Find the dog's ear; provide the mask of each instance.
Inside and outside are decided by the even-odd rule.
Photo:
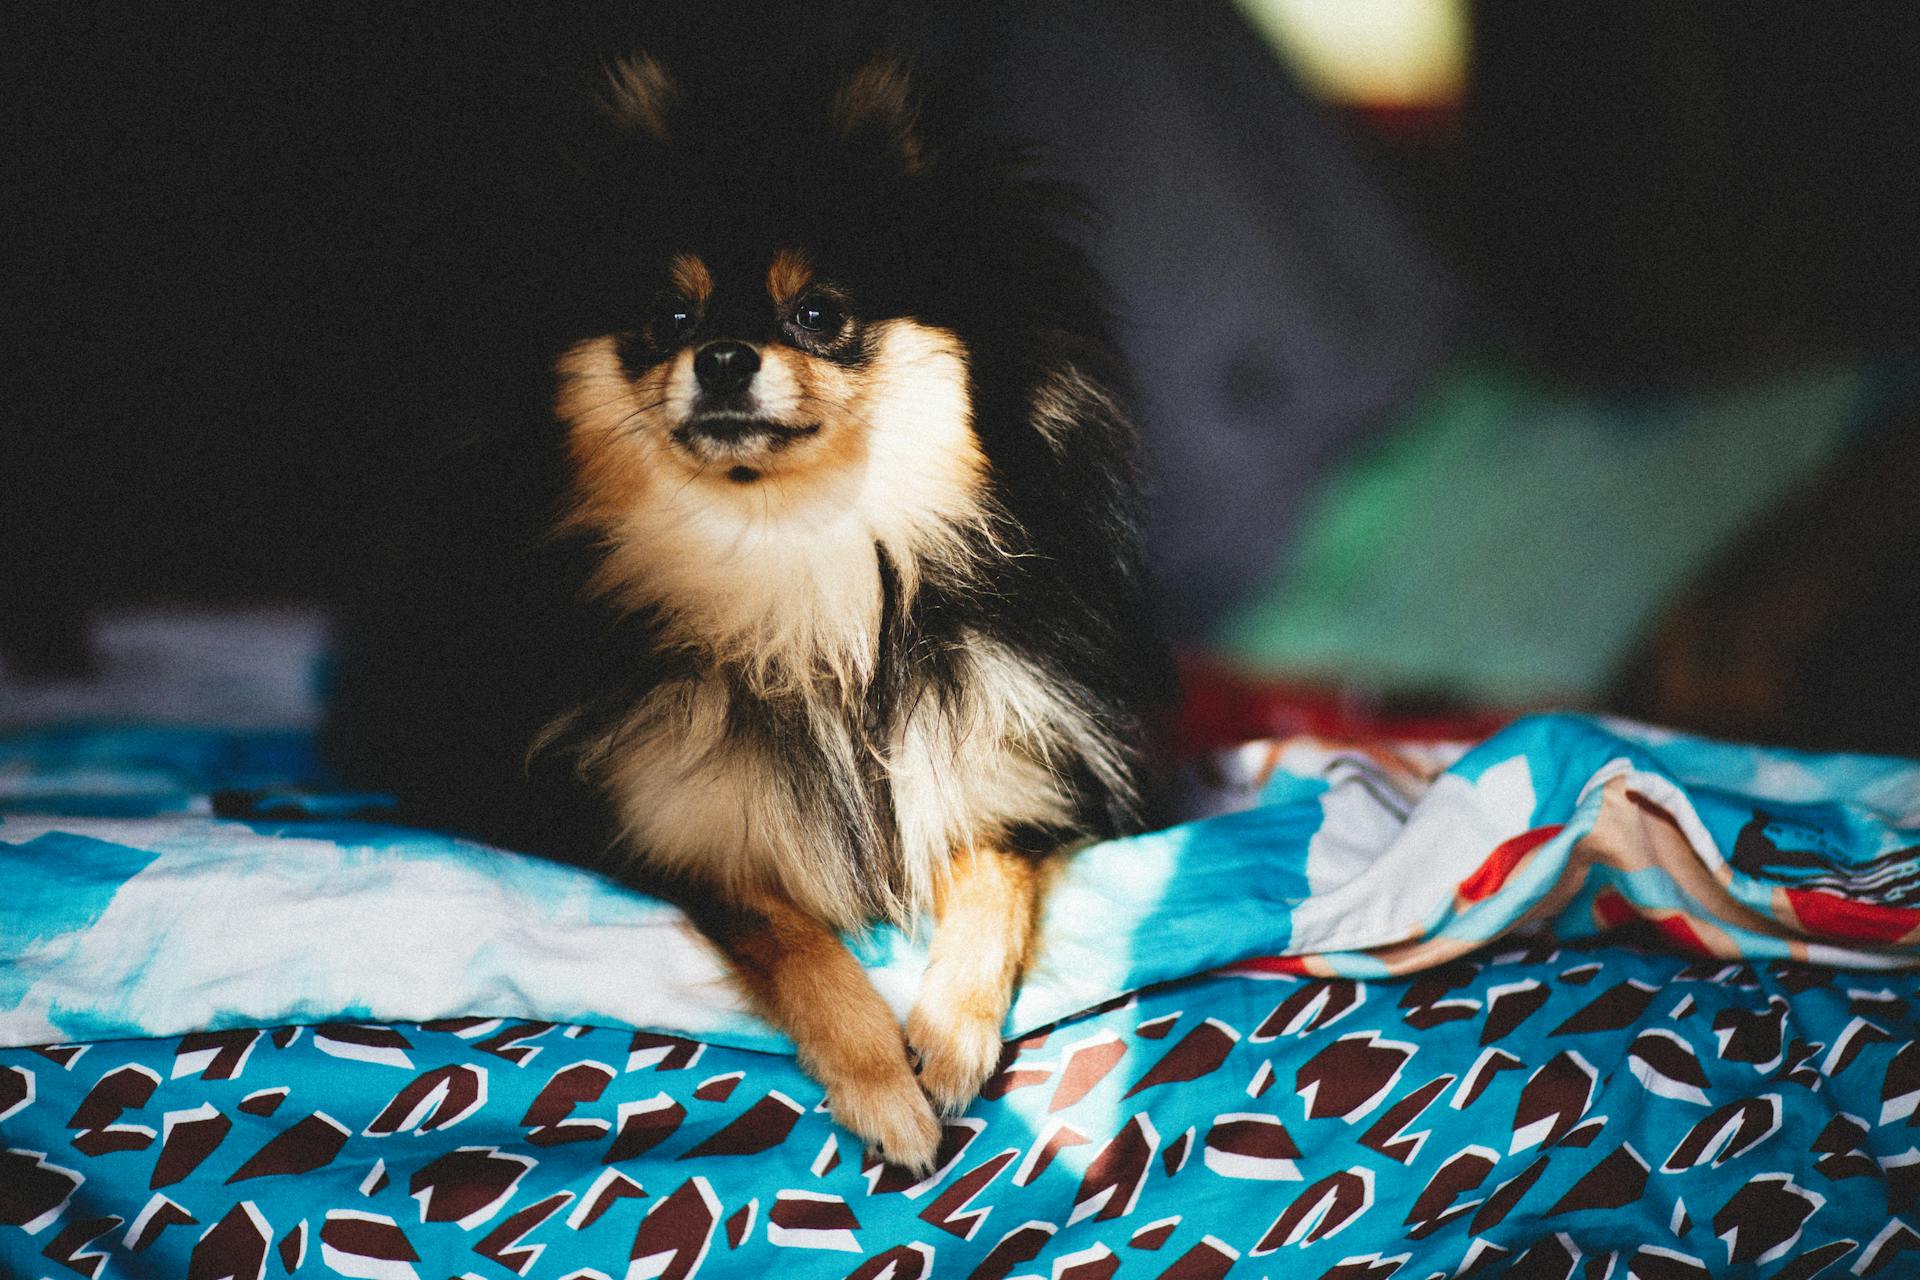
[[[668,116],[679,95],[679,87],[656,58],[646,53],[637,53],[618,59],[608,68],[606,93],[602,101],[603,110],[617,127],[664,144],[669,141]]]
[[[898,60],[887,55],[870,62],[847,78],[834,93],[829,118],[835,132],[852,143],[872,149],[904,173],[919,173],[926,168],[926,153],[917,128],[917,104],[909,75]]]

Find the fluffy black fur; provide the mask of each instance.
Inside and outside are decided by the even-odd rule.
[[[877,671],[855,708],[857,739],[877,748],[854,797],[811,747],[795,707],[737,688],[728,727],[779,752],[797,796],[841,815],[862,876],[880,885],[898,876],[894,849],[857,845],[861,802],[889,812],[883,745],[916,700],[959,697],[965,636],[987,636],[1039,667],[1120,746],[1122,785],[1072,763],[1072,823],[1003,833],[1036,853],[1079,837],[1116,835],[1139,826],[1140,753],[1168,672],[1148,603],[1137,524],[1139,497],[1126,383],[1095,270],[1068,234],[1081,212],[1071,193],[1033,177],[1023,149],[953,127],[968,113],[924,81],[909,115],[874,118],[844,137],[823,128],[832,92],[852,66],[824,67],[811,49],[781,61],[666,49],[662,57],[679,89],[667,145],[636,130],[548,119],[554,164],[538,184],[520,174],[454,266],[475,281],[467,315],[445,318],[454,338],[395,358],[442,359],[422,372],[409,430],[422,442],[401,472],[401,496],[372,527],[372,561],[345,615],[329,745],[336,760],[364,783],[397,792],[413,815],[535,852],[595,862],[662,889],[619,843],[607,798],[576,768],[582,744],[605,740],[650,691],[708,661],[698,650],[662,646],[657,616],[624,610],[584,589],[604,553],[589,535],[560,534],[570,475],[553,404],[552,359],[576,338],[642,331],[656,309],[663,262],[689,245],[716,260],[752,260],[770,245],[802,245],[870,317],[903,316],[958,334],[968,350],[974,431],[990,465],[990,494],[1003,516],[976,549],[985,574],[932,575],[901,608],[895,567],[876,554],[887,602]]]

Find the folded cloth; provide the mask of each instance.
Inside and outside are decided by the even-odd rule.
[[[1009,1035],[1045,1025],[1149,985],[1233,964],[1362,978],[1433,966],[1511,932],[1577,937],[1631,924],[1696,953],[1885,968],[1920,965],[1920,761],[1811,755],[1703,741],[1616,721],[1544,715],[1519,721],[1476,746],[1345,744],[1306,739],[1248,745],[1209,761],[1212,814],[1167,830],[1091,846],[1068,858],[1049,898],[1036,962],[1009,1017]],[[590,872],[364,817],[374,799],[330,790],[299,735],[152,728],[9,732],[0,744],[0,1046],[175,1034],[194,1030],[335,1020],[417,1021],[485,1015],[682,1032],[736,1047],[786,1050],[786,1041],[747,1012],[713,954],[674,908]],[[925,958],[925,938],[882,927],[849,940],[882,992],[902,1012],[912,1004]]]

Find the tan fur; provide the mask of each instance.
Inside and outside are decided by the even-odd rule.
[[[582,758],[583,768],[609,790],[633,845],[661,867],[732,893],[780,892],[829,924],[854,927],[875,911],[903,922],[926,908],[950,851],[1019,824],[1067,822],[1072,812],[1062,774],[1080,759],[1123,795],[1126,775],[1106,735],[1053,679],[1014,653],[979,637],[962,646],[962,697],[922,700],[881,744],[854,740],[845,709],[863,697],[877,658],[882,592],[874,545],[886,547],[905,603],[927,571],[968,576],[969,544],[956,530],[989,530],[993,515],[983,495],[984,462],[970,428],[963,353],[951,334],[899,320],[877,335],[878,354],[865,378],[783,348],[765,348],[759,394],[770,415],[798,406],[821,412],[821,432],[763,460],[765,479],[743,487],[671,442],[693,393],[688,353],[631,382],[607,338],[581,343],[562,358],[558,413],[569,425],[578,489],[574,521],[603,540],[608,554],[594,587],[629,608],[659,608],[667,641],[708,657],[709,674],[660,687]],[[815,749],[838,777],[855,780],[875,753],[893,792],[896,831],[850,833],[798,796],[777,761],[728,731],[729,681],[800,704]],[[855,879],[862,860],[845,849],[850,835],[881,848],[892,835],[902,855],[898,883],[876,885]]]
[[[678,93],[677,87],[658,61],[649,55],[642,53],[617,60],[609,71],[606,110],[616,123],[664,143],[668,141],[667,113]]]
[[[996,1067],[1001,1053],[1001,1034],[1013,991],[1029,958],[1038,915],[1040,873],[1033,860],[989,846],[977,846],[956,855],[936,906],[939,922],[921,995],[907,1023],[908,1041],[921,1057],[920,1081],[936,1104],[950,1113],[964,1109]]]
[[[848,687],[865,684],[877,644],[881,592],[873,547],[885,547],[910,594],[925,563],[964,557],[963,529],[988,527],[994,517],[984,497],[985,462],[971,431],[964,350],[951,334],[905,320],[881,325],[873,367],[863,379],[785,349],[766,348],[758,387],[769,416],[818,421],[819,432],[757,462],[766,479],[750,487],[732,483],[724,467],[689,455],[670,436],[689,411],[695,389],[690,351],[632,382],[621,367],[611,337],[576,344],[560,361],[559,415],[566,421],[577,480],[573,523],[599,536],[609,551],[594,588],[629,608],[659,607],[667,617],[667,638],[738,667],[761,689],[792,689],[824,672]]]
[[[718,676],[666,685],[653,693],[614,736],[581,761],[611,792],[629,840],[655,866],[711,885],[733,898],[776,891],[796,901],[816,917],[842,928],[860,925],[871,909],[868,893],[842,852],[845,835],[834,828],[831,815],[800,803],[782,771],[782,763],[726,731],[728,689]],[[823,716],[814,726],[817,746],[837,770],[858,769],[857,747],[842,725]]]
[[[669,263],[669,279],[685,298],[697,304],[705,304],[711,297],[714,290],[714,281],[705,263],[697,256],[687,253],[679,253]]]
[[[767,276],[767,291],[776,304],[783,310],[798,301],[813,279],[813,267],[810,259],[804,251],[793,249],[782,249],[774,255]]]
[[[710,883],[734,896],[777,890],[837,927],[857,927],[876,911],[904,925],[928,907],[950,852],[985,835],[1026,823],[1066,823],[1072,816],[1061,775],[1071,758],[1086,758],[1123,791],[1121,766],[1081,712],[1066,702],[1042,673],[982,638],[967,645],[966,693],[950,708],[928,698],[909,716],[892,742],[879,745],[893,794],[902,877],[897,885],[878,885],[857,879],[860,862],[845,849],[848,833],[796,796],[777,761],[727,731],[727,686],[722,675],[664,685],[642,703],[619,730],[583,757],[582,765],[609,788],[631,841],[662,869]],[[868,745],[855,740],[825,689],[806,701],[814,745],[839,777],[858,778]],[[887,832],[860,833],[869,846],[881,846]]]
[[[923,147],[914,129],[914,114],[910,83],[904,68],[891,59],[880,59],[857,71],[836,93],[830,115],[832,126],[845,137],[871,130],[878,132],[892,141],[904,169],[910,173],[923,170],[926,162]]]
[[[861,707],[879,660],[883,550],[903,609],[929,578],[987,584],[999,519],[971,418],[967,351],[950,331],[896,319],[870,328],[871,359],[855,371],[776,342],[761,347],[752,414],[810,434],[737,440],[676,436],[698,396],[689,350],[630,378],[612,336],[583,341],[560,358],[556,411],[566,425],[575,481],[569,526],[598,540],[605,554],[590,588],[621,608],[655,614],[663,644],[692,654],[691,673],[656,686],[622,721],[582,747],[579,766],[614,802],[627,847],[657,870],[712,891],[708,925],[762,1011],[796,1041],[804,1065],[826,1084],[835,1118],[904,1164],[929,1163],[940,1133],[921,1087],[944,1109],[964,1108],[998,1061],[1001,1024],[1029,949],[1039,895],[1035,866],[993,843],[1013,827],[1070,823],[1072,771],[1090,767],[1111,792],[1127,795],[1126,770],[1110,737],[1060,682],[1022,655],[978,634],[955,637],[953,695],[912,701],[875,741]],[[923,1063],[919,1083],[907,1067],[902,1031],[830,929],[859,927],[878,914],[907,925],[937,902],[941,915],[925,990],[907,1032]],[[774,745],[732,723],[733,700],[744,692],[777,707],[806,741]],[[812,282],[804,255],[780,253],[765,275],[770,300],[789,307]],[[692,298],[713,283],[696,259],[675,262],[675,283]],[[891,90],[877,81],[863,91],[870,110]],[[891,805],[875,805],[869,786],[889,790]],[[897,859],[876,867],[875,851],[897,851]]]
[[[941,1132],[909,1064],[900,1027],[844,944],[809,914],[776,895],[759,894],[715,912],[706,929],[726,953],[750,998],[764,1015],[794,1040],[802,1066],[827,1088],[829,1108],[838,1122],[874,1142],[884,1157],[924,1172],[930,1166]]]

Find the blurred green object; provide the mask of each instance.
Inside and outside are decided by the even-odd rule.
[[[1259,594],[1228,615],[1215,640],[1228,661],[1257,674],[1306,680],[1368,693],[1438,694],[1493,706],[1587,701],[1596,695],[1666,602],[1746,526],[1827,462],[1907,383],[1897,370],[1865,365],[1827,366],[1728,390],[1608,396],[1558,387],[1496,363],[1482,361],[1449,370],[1377,441],[1333,474],[1310,511],[1288,565]]]

